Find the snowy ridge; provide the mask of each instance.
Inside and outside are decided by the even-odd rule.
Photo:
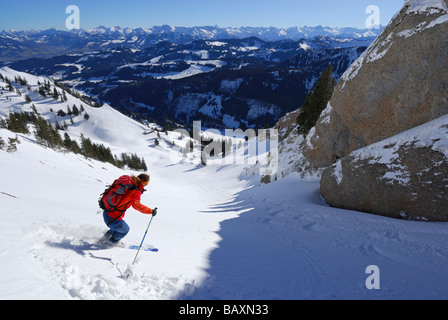
[[[442,11],[443,12],[448,12],[448,8],[444,0],[405,0],[405,7],[407,7],[407,13],[410,14],[416,14],[414,13],[420,14],[424,13],[431,14],[433,13]]]
[[[299,41],[306,39],[315,39],[322,38],[339,42],[341,46],[348,41],[371,42],[383,29],[334,28],[321,26],[313,27],[293,27],[289,28],[259,27],[223,28],[215,26],[191,27],[156,26],[147,29],[137,28],[136,29],[116,27],[109,28],[101,27],[88,30],[59,30],[53,29],[36,31],[32,30],[26,31],[0,30],[0,47],[7,47],[9,52],[3,52],[3,56],[0,56],[0,62],[9,62],[32,57],[49,57],[57,55],[82,53],[88,51],[93,51],[116,48],[122,46],[136,51],[143,50],[160,42],[167,41],[178,44],[185,44],[197,40],[205,40],[212,45],[217,47],[221,46],[230,39],[242,39],[256,37],[265,41],[282,41],[286,40]]]
[[[110,40],[118,43],[126,41],[127,38],[131,38],[135,43],[143,40],[142,36],[154,35],[160,35],[168,37],[172,35],[179,37],[186,36],[190,36],[196,39],[207,39],[217,46],[222,45],[220,39],[242,38],[246,38],[255,36],[268,41],[276,41],[286,39],[297,40],[301,38],[313,38],[317,36],[329,36],[345,38],[355,38],[370,37],[378,35],[376,29],[343,28],[315,26],[317,27],[292,27],[288,28],[268,27],[256,27],[226,28],[213,26],[178,27],[165,25],[163,26],[156,26],[145,29],[139,28],[107,27],[102,26],[87,30],[82,29],[78,30],[73,30],[70,32],[81,36],[96,35],[111,35],[115,36],[115,40]],[[28,31],[0,30],[0,35],[2,35],[20,39],[21,36],[29,34],[30,36],[39,34],[52,35],[61,33],[64,31],[53,29],[41,31],[32,30]]]
[[[38,77],[25,73],[16,71],[8,67],[1,67],[0,73],[5,77],[12,81],[18,76],[27,80],[30,89],[13,83],[14,87],[22,92],[20,97],[15,93],[3,90],[3,94],[0,98],[0,115],[6,116],[10,112],[21,112],[23,111],[32,112],[32,105],[34,105],[41,116],[54,124],[56,120],[61,124],[70,122],[70,116],[56,117],[57,110],[67,111],[67,107],[72,108],[74,104],[79,108],[82,104],[90,118],[87,122],[81,115],[73,118],[74,124],[68,127],[68,132],[72,138],[79,138],[82,133],[91,139],[95,142],[105,143],[111,147],[126,146],[124,145],[132,146],[136,144],[135,136],[140,134],[145,130],[144,126],[124,116],[120,113],[106,104],[99,108],[94,108],[68,93],[66,93],[67,101],[56,101],[50,96],[44,98],[37,92],[38,88],[38,82],[43,83],[47,80],[51,85],[51,92],[56,88],[60,94],[63,89],[56,87],[53,80],[43,77]],[[124,127],[128,127],[125,133],[118,133],[114,129]],[[28,94],[31,99],[32,103],[25,103],[24,96]],[[0,86],[6,86],[6,82],[0,81]]]
[[[416,1],[408,1],[405,5],[407,8],[406,14],[425,14],[429,16],[436,14],[444,14],[441,16],[439,16],[429,21],[425,21],[420,24],[413,29],[405,30],[397,34],[398,36],[406,38],[435,26],[441,24],[448,22],[448,8],[444,1],[445,0],[418,0]]]

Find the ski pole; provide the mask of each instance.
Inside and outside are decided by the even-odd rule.
[[[153,214],[146,230],[143,238],[137,253],[133,262],[132,265],[134,265],[141,249],[142,247],[147,234],[150,226],[153,220],[154,216]],[[154,209],[157,210],[157,208]]]

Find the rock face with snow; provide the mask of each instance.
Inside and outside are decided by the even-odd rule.
[[[321,194],[331,206],[348,209],[352,209],[384,215],[397,218],[420,219],[432,221],[448,221],[448,114],[428,123],[353,152],[348,156],[338,161],[323,172],[321,183]]]
[[[448,36],[448,0],[411,0],[406,2],[404,7],[392,20],[386,29],[356,62],[347,71],[338,83],[331,100],[307,138],[303,153],[313,166],[324,167],[331,165],[323,172],[321,182],[321,193],[330,206],[356,210],[400,218],[448,221]]]
[[[448,113],[448,0],[410,0],[392,20],[386,29],[345,73],[338,83],[329,105],[308,138],[308,143],[303,153],[313,165],[319,167],[328,166],[353,151],[429,121]]]

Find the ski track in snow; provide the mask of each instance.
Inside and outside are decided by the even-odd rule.
[[[116,262],[114,256],[127,248],[115,248],[111,249],[98,243],[104,230],[99,227],[93,227],[79,226],[73,227],[69,225],[57,224],[53,225],[49,224],[45,227],[41,227],[35,236],[37,244],[29,252],[38,262],[45,266],[49,279],[53,282],[58,284],[68,292],[68,298],[95,300],[100,299],[127,299],[131,298],[142,299],[160,299],[169,297],[176,293],[169,291],[176,288],[177,278],[166,279],[163,286],[159,285],[157,277],[144,273],[137,275],[133,267],[129,264]],[[91,271],[94,265],[97,273]],[[54,249],[49,251],[48,247]],[[129,257],[133,251],[130,250]]]

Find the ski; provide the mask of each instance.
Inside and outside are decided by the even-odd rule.
[[[152,252],[157,252],[160,250],[158,249],[153,247],[147,246],[143,246],[142,249],[143,251]],[[134,250],[138,250],[140,246],[136,245],[132,245],[128,247],[129,249]]]

